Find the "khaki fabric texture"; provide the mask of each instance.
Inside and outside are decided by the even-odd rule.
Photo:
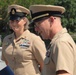
[[[41,74],[38,67],[38,62],[43,62],[45,57],[46,51],[45,44],[44,43],[40,38],[40,37],[35,35],[35,34],[29,32],[31,31],[27,30],[17,39],[19,40],[14,40],[14,34],[9,35],[6,37],[5,38],[3,42],[2,56],[3,54],[4,56],[4,57],[1,58],[5,60],[6,59],[8,61],[8,65],[11,67],[15,74],[16,75],[40,75]],[[5,59],[3,58],[5,57]]]
[[[12,8],[15,8],[17,12],[23,12],[27,14],[28,14],[30,13],[29,9],[26,8],[22,6],[14,4],[10,5],[8,7],[8,13],[10,13]]]
[[[28,8],[32,11],[33,14],[38,12],[47,11],[58,11],[62,13],[66,12],[65,11],[65,8],[61,6],[48,5],[32,5]]]
[[[57,33],[52,40],[50,44],[51,44],[50,48],[47,50],[50,52],[50,56],[46,56],[45,61],[44,60],[45,65],[44,69],[42,73],[42,75],[56,75],[56,71],[63,70],[67,71],[68,73],[72,75],[76,75],[76,46],[73,40],[69,34],[68,35],[67,31],[65,27],[62,31],[61,29],[61,32]]]

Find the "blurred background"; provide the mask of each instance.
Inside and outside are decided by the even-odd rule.
[[[7,7],[12,4],[18,4],[28,8],[29,10],[29,6],[35,4],[46,4],[50,5],[50,4],[54,5],[58,5],[63,6],[66,8],[66,12],[63,14],[62,19],[62,25],[67,28],[69,33],[70,33],[76,43],[76,0],[0,0],[0,29],[1,41],[2,43],[3,38],[7,35],[11,33],[11,31],[8,24],[9,24],[8,19],[9,21],[9,15],[7,13]],[[34,33],[35,33],[33,26],[30,25],[30,29],[29,30]],[[46,45],[46,47],[49,43],[49,41],[48,40],[44,40]],[[28,16],[29,20],[31,20],[30,16]],[[0,46],[2,45],[1,43]]]

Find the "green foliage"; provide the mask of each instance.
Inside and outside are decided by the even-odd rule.
[[[0,0],[0,18],[2,18],[2,20],[0,20],[0,29],[1,27],[0,32],[1,34],[5,33],[5,34],[9,34],[9,30],[8,27],[9,29],[8,22],[8,18],[7,9],[9,5],[14,4],[18,4],[28,8],[28,10],[30,5],[39,4],[46,4],[50,5],[50,4],[54,5],[58,5],[63,6],[66,8],[66,12],[63,14],[62,19],[62,24],[65,28],[66,26],[68,30],[72,32],[75,32],[76,30],[76,16],[75,18],[76,14],[76,0]],[[3,32],[5,31],[6,28],[8,32],[7,33]]]
[[[75,7],[76,9],[76,0],[58,0],[53,4],[63,6],[66,8],[66,12],[64,14],[64,19],[63,17],[64,21],[63,19],[63,25],[67,27],[67,29],[73,32],[76,31],[76,25],[75,27],[76,21],[75,23],[76,19],[76,16],[75,18],[76,12],[75,14],[76,10]]]

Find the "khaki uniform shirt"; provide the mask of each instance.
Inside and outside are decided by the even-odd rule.
[[[45,44],[44,43],[40,38],[40,37],[35,35],[35,34],[29,32],[31,31],[27,30],[17,39],[19,40],[15,40],[15,38],[14,33],[10,35],[6,36],[3,42],[3,46],[2,53],[4,57],[1,59],[7,60],[8,61],[8,65],[11,67],[14,72],[15,75],[40,75],[40,72],[38,66],[38,62],[43,62],[45,57],[46,51]]]
[[[76,46],[73,40],[69,34],[67,32],[66,28],[65,28],[60,31],[62,32],[57,33],[52,40],[48,49],[44,63],[45,63],[45,65],[44,69],[42,73],[42,75],[56,75],[56,71],[60,70],[64,70],[68,72],[68,73],[72,75],[76,75]]]

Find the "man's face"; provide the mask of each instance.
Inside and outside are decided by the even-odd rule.
[[[50,32],[49,34],[50,30],[50,25],[49,18],[47,18],[40,21],[36,22],[35,23],[35,31],[42,36],[43,39],[49,39]]]

